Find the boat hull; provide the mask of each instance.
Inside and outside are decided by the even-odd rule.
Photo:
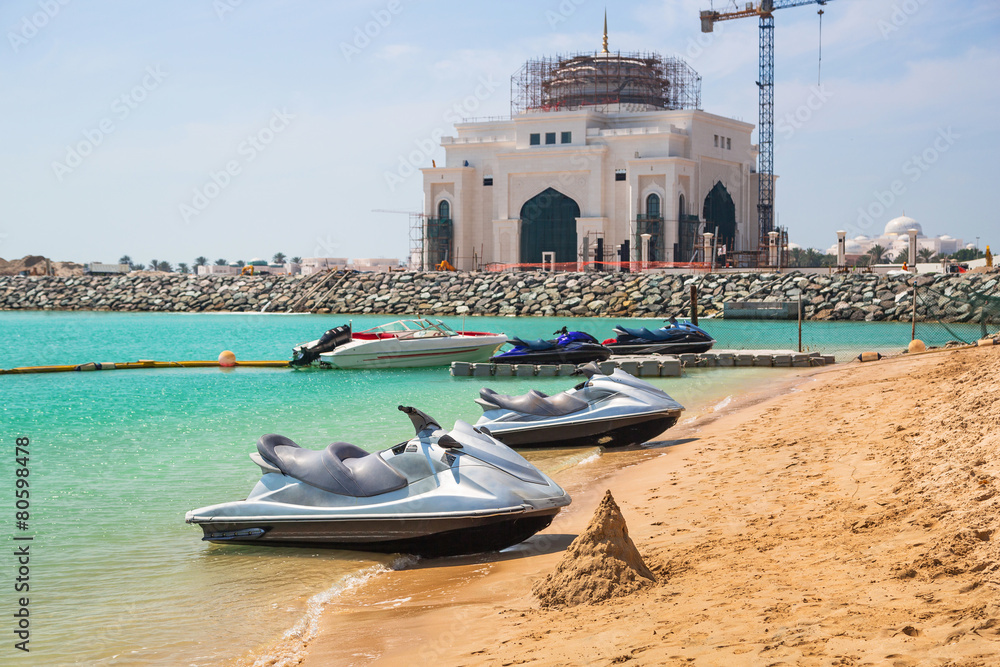
[[[407,518],[374,518],[285,520],[260,518],[241,520],[233,518],[217,521],[198,522],[204,532],[203,540],[219,543],[276,546],[333,548],[386,553],[405,553],[428,557],[437,557],[496,551],[521,542],[548,526],[561,508],[557,507],[539,510],[511,512],[487,515]]]
[[[561,350],[555,349],[550,351],[534,352],[516,355],[508,354],[494,356],[489,360],[493,363],[502,364],[531,364],[540,365],[563,364],[572,364],[576,365],[596,361],[605,361],[611,356],[611,352],[606,349],[571,350]]]
[[[505,337],[499,337],[494,340],[476,340],[464,341],[458,346],[449,339],[436,341],[432,339],[404,345],[394,341],[363,342],[359,344],[349,344],[320,356],[320,361],[341,369],[416,368],[421,367],[446,366],[455,361],[478,362],[486,362],[505,341]]]
[[[558,423],[550,425],[525,423],[506,428],[495,423],[486,425],[493,437],[513,448],[586,446],[623,447],[643,443],[667,430],[676,424],[680,415],[679,410],[666,413],[660,413],[600,420]]]

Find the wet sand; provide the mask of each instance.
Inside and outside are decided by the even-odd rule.
[[[580,664],[693,665],[1000,665],[1000,553],[996,536],[1000,482],[1000,348],[982,348],[928,354],[805,372],[794,389],[769,387],[766,396],[733,403],[726,412],[673,428],[659,448],[612,453],[554,476],[573,494],[574,502],[546,531],[513,550],[499,555],[422,561],[411,568],[382,575],[327,604],[314,637],[286,664],[323,665],[575,665]],[[628,523],[630,535],[659,582],[627,598],[563,609],[542,609],[531,595],[532,583],[554,569],[568,543],[585,528],[605,489],[611,489]]]

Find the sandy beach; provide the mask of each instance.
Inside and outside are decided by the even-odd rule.
[[[996,596],[1000,556],[994,539],[1000,483],[1000,404],[997,400],[1000,348],[990,347],[924,354],[815,370],[668,432],[659,446],[642,451],[606,452],[600,459],[555,476],[573,495],[574,503],[544,532],[508,554],[431,561],[379,576],[327,604],[314,635],[286,664],[310,665],[613,665],[990,665],[1000,663],[1000,605]],[[631,536],[658,582],[626,597],[566,608],[541,608],[531,585],[554,569],[571,540],[584,529],[607,488],[619,503]]]

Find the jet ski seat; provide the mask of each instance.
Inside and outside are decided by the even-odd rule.
[[[552,349],[556,347],[556,340],[544,340],[542,339],[526,340],[518,338],[511,338],[510,341],[516,345],[527,348],[533,351],[543,351]]]
[[[501,395],[488,388],[482,388],[480,392],[481,398],[476,401],[486,410],[498,408],[511,410],[517,412],[540,416],[559,416],[573,413],[588,407],[588,402],[565,393],[561,393],[551,397],[531,389],[527,394],[518,396]]]
[[[637,329],[621,326],[615,327],[634,337],[650,341],[658,341],[665,340],[675,334],[667,328],[662,328],[655,331],[652,331],[645,327]]]
[[[321,451],[302,448],[287,437],[275,434],[266,434],[257,441],[258,452],[265,461],[279,469],[282,473],[315,487],[329,492],[352,497],[369,497],[404,488],[408,481],[380,457],[347,442],[334,442]]]

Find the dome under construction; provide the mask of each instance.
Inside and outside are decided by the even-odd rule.
[[[565,55],[529,60],[511,79],[511,114],[568,110],[592,107],[605,112],[699,109],[701,101],[701,76],[681,58],[663,56],[656,53],[612,53],[607,50],[607,31],[605,22],[603,49],[598,53]]]

